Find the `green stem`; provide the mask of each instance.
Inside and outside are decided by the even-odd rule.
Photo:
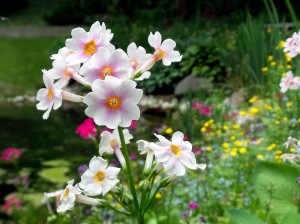
[[[151,198],[144,208],[143,211],[143,213],[145,213],[152,203],[155,197],[155,196],[162,187],[160,184],[156,189],[152,196],[151,197]]]
[[[124,212],[117,209],[112,206],[108,205],[110,204],[105,204],[104,206],[109,208],[117,212],[118,213],[128,216],[132,216],[130,215],[132,214]]]
[[[127,148],[125,142],[125,140],[122,128],[120,127],[118,127],[119,137],[120,135],[121,145],[122,145],[121,150],[125,159],[126,165],[126,169],[128,181],[133,198],[134,202],[134,205],[136,212],[139,212],[139,203],[137,197],[136,189],[135,189],[133,177],[131,165],[129,157]],[[140,214],[137,215],[140,217]],[[141,223],[140,220],[139,221],[139,223]],[[137,218],[139,219],[141,218]]]

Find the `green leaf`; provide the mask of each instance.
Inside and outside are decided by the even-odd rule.
[[[69,171],[69,168],[65,167],[59,167],[57,168],[51,168],[45,169],[40,172],[39,173],[40,176],[46,179],[51,182],[56,183],[67,183],[68,180],[69,182],[69,178],[64,175]]]
[[[181,218],[181,213],[179,209],[174,209],[170,212],[169,217],[169,223],[171,224],[175,224],[179,223],[179,221]]]
[[[237,224],[266,224],[266,223],[252,214],[244,211],[242,210],[234,209],[230,209],[226,212],[228,213],[230,218]]]
[[[300,176],[299,168],[294,166],[275,163],[265,162],[260,162],[255,169],[254,174],[254,184],[256,192],[262,206],[263,207],[269,205],[271,210],[270,212],[277,220],[281,220],[287,212],[292,211],[297,212],[297,206],[294,202],[293,199],[296,195],[300,195],[300,190],[299,186],[296,182],[296,178]]]
[[[57,159],[59,160],[52,160],[43,162],[43,165],[48,166],[68,166],[69,164],[69,162],[65,160],[61,160]]]
[[[283,224],[292,224],[299,223],[300,221],[300,215],[292,211],[289,212],[285,215],[283,219],[280,223]]]

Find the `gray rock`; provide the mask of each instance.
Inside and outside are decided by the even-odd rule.
[[[198,77],[195,75],[192,74],[187,76],[176,85],[174,92],[175,95],[181,95],[190,92],[196,92],[200,90],[210,89],[213,88],[213,85],[211,81],[206,78]]]

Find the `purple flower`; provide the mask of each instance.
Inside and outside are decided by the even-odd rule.
[[[88,169],[88,165],[87,164],[83,164],[78,167],[78,172],[80,176]]]
[[[200,220],[201,222],[206,223],[207,222],[205,218],[202,216],[201,215]]]

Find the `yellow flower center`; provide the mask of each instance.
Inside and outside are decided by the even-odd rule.
[[[113,76],[113,68],[110,66],[103,66],[101,70],[100,71],[100,76],[103,78],[101,79],[105,79],[106,76]]]
[[[86,43],[85,42],[84,49],[84,53],[88,55],[93,55],[95,53],[96,49],[96,45],[94,41],[95,40],[92,40],[90,41]]]
[[[95,182],[99,184],[104,183],[102,182],[106,179],[106,175],[105,172],[101,171],[98,171],[94,176],[93,178]]]
[[[50,88],[49,87],[48,92],[47,96],[48,94],[48,99],[51,100],[53,99],[53,92],[52,88]]]
[[[66,200],[69,194],[70,190],[69,188],[66,188],[63,195],[64,200]]]
[[[111,96],[106,100],[106,104],[108,108],[112,110],[116,110],[120,108],[121,106],[121,99],[119,97],[115,96]]]
[[[160,60],[166,56],[164,51],[159,48],[160,49],[157,49],[153,56],[154,56],[155,60],[158,61]]]
[[[112,148],[115,149],[119,147],[119,143],[118,143],[117,139],[113,138],[115,139],[110,140],[109,143]]]
[[[181,150],[179,146],[172,144],[171,145],[171,150],[173,154],[173,155],[178,156],[182,155],[181,154]]]

